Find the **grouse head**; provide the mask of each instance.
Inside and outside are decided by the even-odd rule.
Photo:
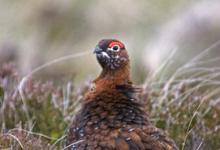
[[[99,63],[103,69],[112,70],[116,70],[124,67],[128,65],[129,63],[129,57],[127,52],[123,43],[117,40],[113,39],[103,39],[105,40],[101,40],[97,45],[94,51],[94,52],[96,55],[97,59]]]

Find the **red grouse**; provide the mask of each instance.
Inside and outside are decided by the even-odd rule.
[[[142,105],[140,104],[135,96],[137,89],[132,84],[130,77],[129,57],[124,45],[124,44],[117,40],[110,39],[106,39],[99,42],[94,51],[98,61],[102,68],[102,71],[98,78],[94,80],[91,89],[86,94],[83,101],[82,108],[76,116],[67,134],[67,139],[66,146],[72,150],[177,150],[175,143],[171,139],[167,137],[163,131],[155,127],[150,123],[147,115]]]

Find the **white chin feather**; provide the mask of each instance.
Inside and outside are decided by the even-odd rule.
[[[100,53],[105,57],[108,58],[110,58],[108,54],[105,52]]]

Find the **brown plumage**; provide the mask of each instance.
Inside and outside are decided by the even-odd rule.
[[[143,108],[135,96],[135,93],[140,89],[134,88],[130,79],[129,57],[124,45],[124,44],[117,40],[107,39],[99,42],[94,52],[96,55],[98,61],[102,68],[102,72],[98,78],[94,80],[91,88],[85,96],[81,109],[75,118],[72,125],[67,134],[67,139],[66,146],[73,150],[176,150],[177,148],[172,140],[166,136],[163,131],[155,127],[149,122],[148,117]]]

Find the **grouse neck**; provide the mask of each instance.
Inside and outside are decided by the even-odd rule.
[[[130,73],[130,69],[129,65],[128,65],[124,66],[124,67],[113,70],[109,69],[103,69],[101,73],[97,79],[94,81],[97,82],[101,80],[105,80],[108,83],[112,85],[116,85],[131,84]]]

